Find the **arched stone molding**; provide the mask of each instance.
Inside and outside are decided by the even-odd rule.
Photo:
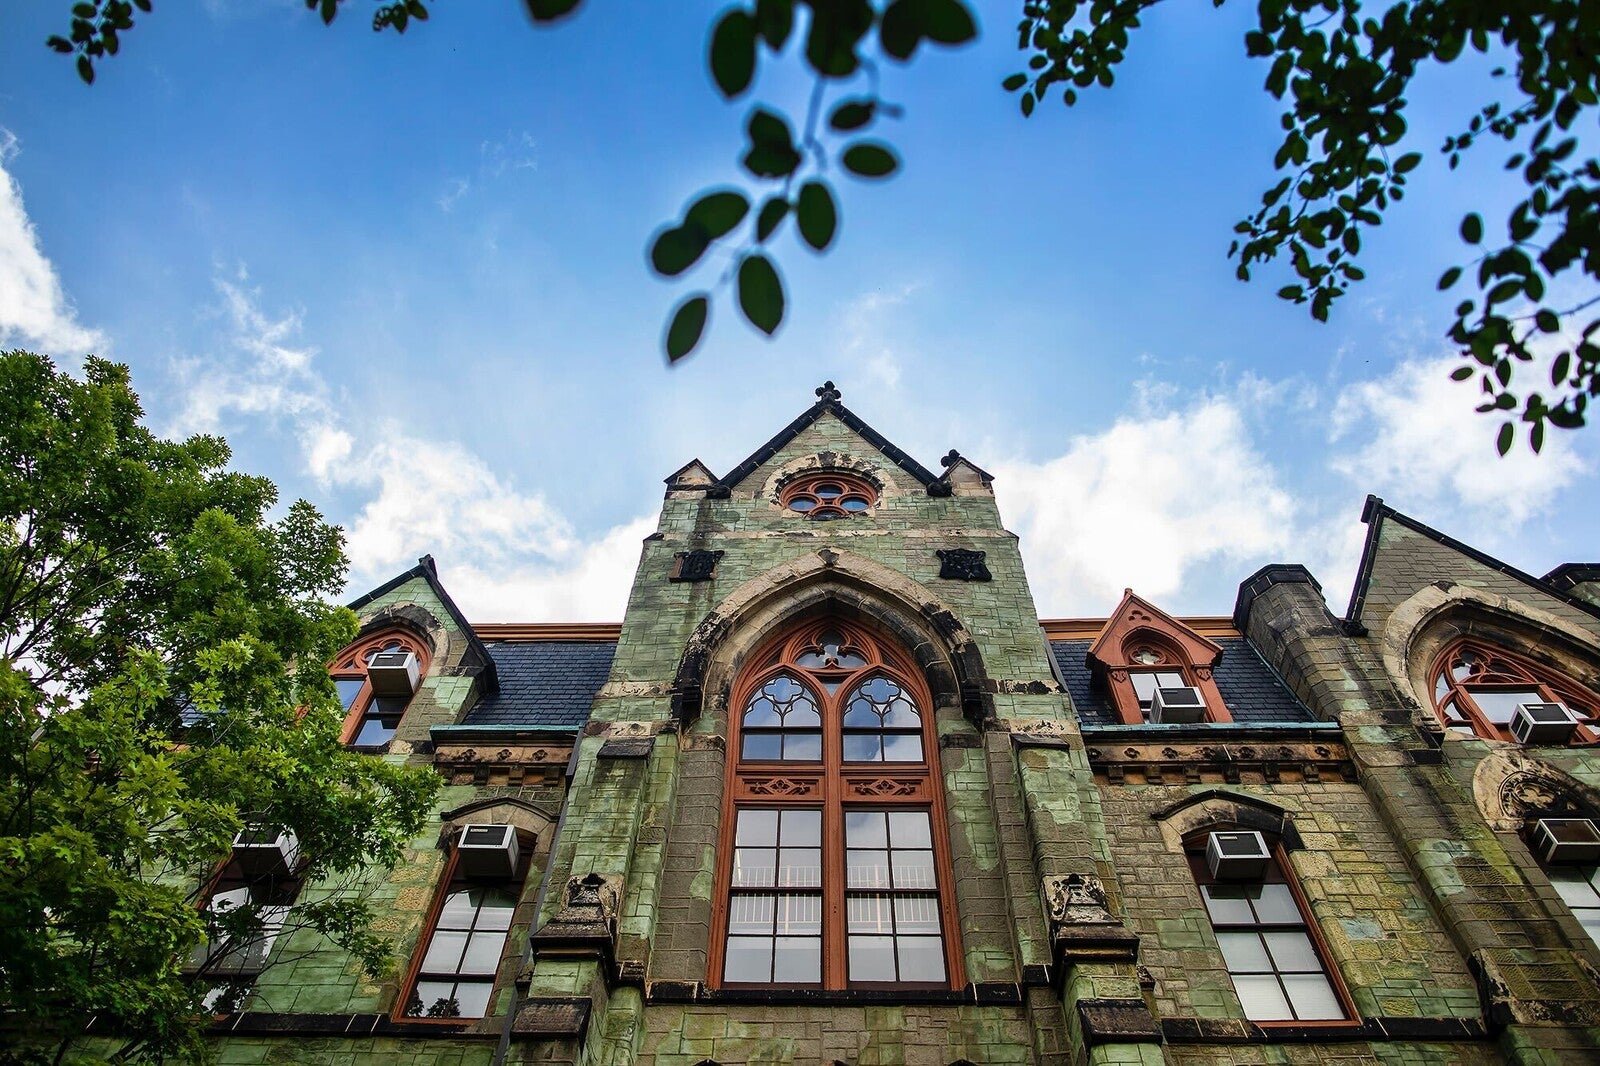
[[[1530,819],[1548,817],[1594,817],[1600,813],[1600,792],[1578,781],[1565,772],[1522,750],[1502,746],[1491,752],[1477,763],[1473,776],[1473,797],[1487,824],[1497,832],[1522,834]]]
[[[1392,611],[1383,631],[1382,646],[1383,663],[1400,696],[1411,703],[1414,724],[1436,732],[1442,728],[1433,711],[1427,676],[1439,654],[1457,638],[1475,637],[1547,667],[1592,690],[1600,691],[1600,635],[1522,600],[1502,595],[1491,595],[1472,587],[1441,580],[1420,590]]]
[[[825,451],[810,455],[798,457],[785,463],[772,472],[759,490],[759,496],[767,501],[774,510],[783,511],[779,501],[783,486],[802,475],[827,471],[845,471],[864,478],[877,488],[881,500],[905,492],[880,465],[866,458],[840,452]]]
[[[525,846],[536,847],[538,842],[547,841],[556,823],[556,816],[537,805],[517,797],[494,797],[469,802],[448,811],[441,812],[440,849],[453,845],[462,827],[468,824],[508,824],[514,827]]]
[[[1294,824],[1293,813],[1259,797],[1223,790],[1213,789],[1193,794],[1155,812],[1152,816],[1160,825],[1164,841],[1170,850],[1181,853],[1184,839],[1212,829],[1241,829],[1258,831],[1278,839],[1286,851],[1300,850],[1304,845]]]
[[[701,715],[705,699],[711,700],[710,712],[724,719],[727,692],[745,657],[781,627],[811,616],[832,612],[882,631],[909,652],[926,678],[936,711],[955,707],[976,725],[992,717],[993,709],[987,675],[973,638],[951,609],[924,587],[895,570],[852,553],[825,548],[786,562],[739,586],[705,617],[688,640],[674,683],[673,710],[679,722],[687,726]]]
[[[425,643],[428,648],[430,662],[437,665],[438,672],[448,671],[456,665],[452,660],[453,645],[450,632],[440,620],[428,610],[414,603],[403,603],[389,606],[363,619],[356,642],[388,630],[399,629]]]

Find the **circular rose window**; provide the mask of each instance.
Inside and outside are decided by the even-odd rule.
[[[779,502],[787,509],[815,519],[836,519],[867,511],[877,500],[877,489],[860,477],[833,472],[798,477],[782,489]]]

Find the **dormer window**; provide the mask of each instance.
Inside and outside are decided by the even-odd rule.
[[[1186,724],[1232,720],[1211,673],[1222,654],[1222,647],[1128,590],[1088,652],[1088,662],[1124,724]]]
[[[334,663],[331,672],[346,714],[341,742],[356,748],[375,751],[384,750],[393,738],[412,696],[417,677],[426,672],[429,657],[420,643],[409,636],[391,631],[367,639],[347,648]]]
[[[833,471],[798,478],[784,487],[780,494],[780,504],[789,511],[819,520],[845,518],[868,511],[878,500],[877,489],[860,476]]]

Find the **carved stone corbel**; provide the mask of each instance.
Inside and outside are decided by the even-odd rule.
[[[1044,878],[1043,889],[1055,961],[1059,973],[1063,975],[1075,963],[1089,960],[1133,963],[1137,959],[1139,938],[1109,911],[1104,887],[1099,878],[1092,875],[1074,873]]]
[[[531,937],[534,957],[557,955],[596,955],[608,961],[613,957],[617,915],[621,892],[620,878],[591,873],[581,877],[571,877],[567,880],[562,908]]]

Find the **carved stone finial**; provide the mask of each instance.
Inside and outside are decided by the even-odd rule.
[[[822,386],[816,389],[815,393],[822,402],[838,401],[842,399],[842,395],[831,380],[824,382]]]
[[[961,457],[959,453],[956,449],[952,448],[947,454],[940,459],[941,466],[948,468],[954,465]]]

